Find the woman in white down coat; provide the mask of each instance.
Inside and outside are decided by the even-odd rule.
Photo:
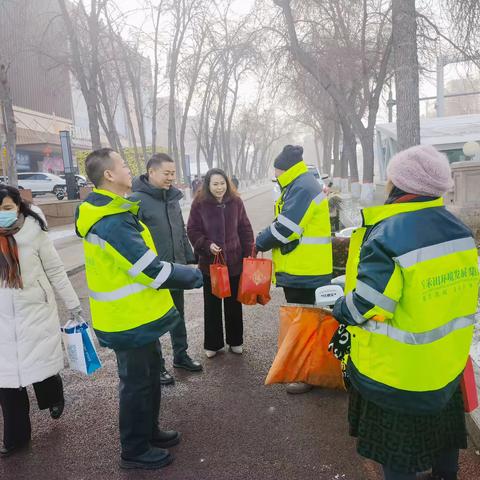
[[[7,186],[0,186],[0,400],[4,421],[3,448],[0,448],[0,455],[5,456],[28,445],[31,437],[28,396],[25,387],[33,384],[40,410],[49,408],[52,418],[59,418],[63,410],[64,402],[62,381],[58,374],[64,365],[59,319],[53,288],[64,301],[72,319],[80,315],[80,303],[65,272],[64,267],[46,231],[46,224],[39,208],[31,206],[22,200],[17,189]]]

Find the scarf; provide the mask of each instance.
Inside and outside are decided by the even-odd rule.
[[[19,214],[17,221],[11,226],[7,228],[0,228],[0,288],[7,288],[22,289],[23,285],[20,268],[19,260],[18,247],[14,236],[23,226],[25,218],[24,218],[23,214]]]

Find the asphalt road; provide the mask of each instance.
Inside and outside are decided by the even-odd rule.
[[[63,372],[66,400],[65,414],[57,421],[52,420],[46,411],[38,411],[31,388],[33,441],[30,450],[0,461],[0,480],[87,479],[147,479],[162,478],[173,480],[372,480],[381,478],[377,465],[363,460],[356,454],[354,439],[349,437],[346,419],[347,397],[345,393],[318,389],[301,396],[287,395],[282,385],[265,387],[264,381],[276,351],[278,309],[284,299],[281,292],[274,289],[271,302],[265,307],[244,307],[245,349],[243,356],[225,353],[208,360],[203,356],[203,312],[201,290],[186,294],[186,314],[191,356],[204,362],[204,373],[191,374],[181,371],[175,372],[176,385],[162,389],[162,428],[181,430],[183,442],[172,450],[176,458],[172,465],[157,472],[123,471],[118,468],[119,457],[117,380],[115,358],[111,351],[99,349],[104,367],[90,378],[67,370]],[[269,223],[273,210],[271,193],[264,193],[247,201],[247,209],[256,232]],[[480,479],[480,459],[472,448],[462,454],[462,473],[460,480]],[[72,276],[72,282],[81,299],[84,311],[89,312],[84,274]],[[169,338],[162,338],[168,366],[172,358]]]

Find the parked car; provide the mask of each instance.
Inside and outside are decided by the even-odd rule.
[[[83,176],[78,174],[75,174],[76,184],[77,182],[77,187],[86,187],[88,184],[87,178]],[[59,177],[65,180],[65,175],[63,174]]]
[[[18,173],[18,183],[19,189],[28,189],[32,191],[32,195],[35,196],[50,193],[54,194],[58,200],[62,200],[66,194],[66,184],[64,179],[52,174],[40,172],[29,172],[27,173]]]
[[[326,186],[324,182],[324,180],[328,178],[328,174],[320,174],[320,173],[317,167],[312,165],[308,165],[308,168],[309,172],[313,173],[314,176],[317,180],[324,191],[326,191]],[[280,196],[281,192],[280,186],[275,178],[271,180],[274,182],[273,193],[273,197],[275,203]]]

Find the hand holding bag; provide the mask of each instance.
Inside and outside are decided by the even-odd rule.
[[[220,251],[220,254],[215,256],[214,263],[210,265],[209,270],[210,270],[210,274],[212,290],[212,294],[216,296],[221,299],[231,297],[231,292],[228,268],[225,263],[225,261],[222,253]]]
[[[90,375],[102,366],[95,348],[88,324],[80,318],[79,322],[69,321],[65,326],[61,328],[63,341],[67,356],[70,369],[89,375]]]

